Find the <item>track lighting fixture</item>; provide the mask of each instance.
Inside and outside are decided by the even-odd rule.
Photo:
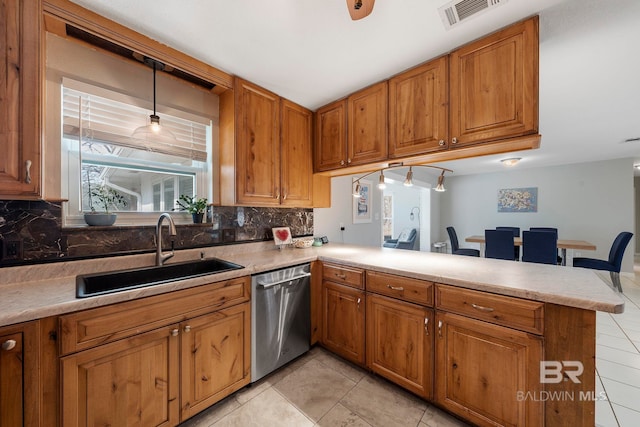
[[[379,173],[378,188],[382,190],[386,188],[384,172],[386,170],[399,169],[397,168],[406,167],[400,162],[396,163],[393,163],[386,167],[378,170],[367,173],[352,181],[352,184],[354,188],[353,195],[355,198],[360,197],[360,190],[361,188],[360,181],[364,178],[375,173]],[[440,192],[446,191],[444,186],[445,172],[454,172],[451,170],[437,166],[427,165],[411,165],[409,168],[404,181],[404,185],[410,187],[413,185],[413,167],[421,167],[441,170],[441,173],[438,177],[436,186],[433,190]]]

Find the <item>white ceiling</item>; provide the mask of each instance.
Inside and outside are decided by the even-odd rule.
[[[85,7],[231,74],[238,75],[312,110],[351,93],[533,14],[540,14],[540,117],[541,149],[515,153],[524,159],[517,168],[524,168],[629,157],[640,165],[640,142],[623,143],[624,139],[640,137],[640,56],[637,52],[640,33],[640,0],[509,0],[501,6],[479,15],[450,30],[445,30],[437,10],[447,0],[377,0],[372,14],[358,22],[350,19],[345,0],[186,0],[71,0]],[[510,156],[501,155],[449,162],[443,165],[463,174],[504,170],[498,159]]]

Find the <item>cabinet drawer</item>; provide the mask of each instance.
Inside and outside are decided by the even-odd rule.
[[[250,301],[250,276],[230,280],[121,303],[83,311],[61,316],[59,321],[62,355],[75,352],[151,330],[220,308],[224,308],[242,302]]]
[[[323,268],[323,278],[335,282],[362,289],[364,289],[364,272],[360,269],[324,263]]]
[[[452,287],[444,285],[436,285],[435,297],[437,309],[460,314],[513,328],[537,334],[543,334],[544,307],[542,303],[466,289]]]
[[[432,282],[383,273],[366,271],[366,285],[367,291],[373,292],[411,302],[414,302],[426,306],[433,306],[433,284]]]

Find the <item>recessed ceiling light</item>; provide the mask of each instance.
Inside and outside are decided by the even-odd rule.
[[[503,165],[511,167],[511,166],[515,166],[521,159],[522,158],[516,157],[512,158],[509,158],[500,160],[503,164]]]

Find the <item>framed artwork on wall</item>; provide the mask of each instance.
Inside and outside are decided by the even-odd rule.
[[[353,209],[352,207],[353,224],[366,223],[372,223],[371,200],[371,194],[372,182],[367,180],[360,180],[360,198],[353,197]]]
[[[526,188],[520,188],[502,189],[498,190],[497,204],[498,212],[537,212],[538,204],[538,187],[528,187]]]

